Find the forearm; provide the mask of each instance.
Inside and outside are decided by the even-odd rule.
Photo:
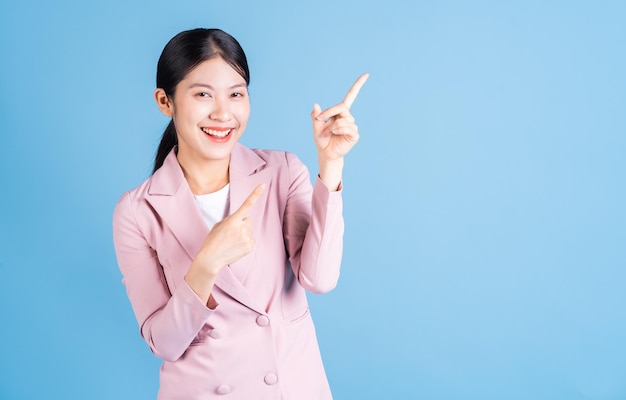
[[[153,245],[146,239],[146,231],[141,229],[137,223],[129,195],[125,193],[120,200],[114,212],[113,225],[113,236],[118,263],[126,290],[141,331],[142,336],[154,354],[163,359],[172,361],[180,357],[200,330],[210,318],[214,311],[207,307],[207,302],[200,299],[185,281],[167,282],[163,269]]]
[[[317,293],[328,292],[336,286],[339,277],[343,248],[344,223],[342,213],[342,199],[340,191],[330,191],[324,182],[317,181],[314,187],[310,222],[305,235],[299,260],[298,277],[299,282],[309,291]],[[337,189],[341,189],[340,183]]]
[[[141,329],[142,336],[149,345],[152,352],[161,359],[168,361],[175,361],[183,355],[193,340],[212,315],[213,311],[206,307],[206,302],[202,302],[187,283],[181,282],[164,307],[153,314],[142,324]]]

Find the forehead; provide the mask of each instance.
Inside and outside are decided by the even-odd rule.
[[[245,85],[245,81],[243,77],[225,61],[222,58],[216,57],[203,62],[192,69],[181,83],[185,82],[187,85],[200,84],[206,84],[216,88],[224,87],[228,88],[242,83]]]

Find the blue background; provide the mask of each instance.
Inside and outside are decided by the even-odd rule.
[[[309,296],[329,379],[336,399],[626,399],[626,158],[626,3],[619,1],[451,1],[317,2],[119,1],[3,1],[0,7],[1,96],[0,219],[0,399],[154,399],[158,387],[158,362],[142,341],[116,265],[111,236],[111,213],[119,196],[148,177],[154,153],[167,119],[158,112],[152,97],[157,58],[168,39],[183,29],[217,26],[236,36],[247,52],[251,69],[252,116],[242,142],[250,146],[294,151],[316,173],[316,157],[308,116],[315,101],[326,107],[338,102],[361,72],[372,74],[352,109],[363,137],[348,158],[345,173],[345,251],[341,282],[331,294]]]

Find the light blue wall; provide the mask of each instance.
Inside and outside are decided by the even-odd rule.
[[[626,399],[626,55],[626,3],[619,1],[452,1],[318,2],[118,1],[14,1],[0,4],[0,110],[1,114],[0,201],[0,399],[154,399],[157,388],[159,363],[142,341],[117,270],[111,237],[111,213],[119,195],[147,178],[159,135],[167,122],[152,101],[156,61],[167,40],[179,31],[196,27],[221,27],[239,39],[248,54],[251,70],[252,115],[243,143],[253,147],[278,148],[296,152],[316,172],[309,114],[314,101],[328,106],[338,102],[360,72],[372,73],[353,108],[363,138],[348,158],[345,176],[346,246],[340,287],[328,295],[309,297],[328,374],[336,399]]]

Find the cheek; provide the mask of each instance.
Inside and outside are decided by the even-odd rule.
[[[248,103],[247,105],[240,107],[237,111],[237,118],[240,124],[242,125],[246,125],[249,118],[250,112],[250,107]]]
[[[206,116],[211,112],[208,109],[208,107],[196,104],[194,104],[184,108],[180,114],[180,119],[184,121],[184,123],[194,125],[198,124],[201,120],[206,119]]]

